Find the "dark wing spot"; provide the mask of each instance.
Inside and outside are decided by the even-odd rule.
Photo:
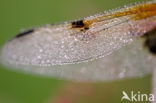
[[[81,28],[85,27],[85,25],[83,21],[84,20],[78,20],[80,21],[76,21],[72,22],[72,28]]]
[[[143,36],[145,39],[144,45],[147,47],[148,47],[149,51],[153,54],[156,54],[156,28],[154,28],[154,29],[144,34]]]
[[[33,30],[35,29],[31,29],[26,31],[25,31],[16,35],[16,38],[19,38],[29,34],[35,31]]]
[[[88,27],[83,28],[86,30],[87,30],[90,28]]]

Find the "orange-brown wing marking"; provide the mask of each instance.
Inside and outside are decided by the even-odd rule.
[[[84,23],[88,25],[90,25],[95,22],[99,22],[104,20],[111,19],[124,16],[131,15],[135,15],[131,18],[134,20],[138,20],[153,16],[155,16],[156,14],[156,3],[152,3],[154,4],[141,4],[134,7],[127,8],[127,10],[123,12],[118,12],[114,14],[102,16],[97,18],[95,18],[91,20],[84,20]]]

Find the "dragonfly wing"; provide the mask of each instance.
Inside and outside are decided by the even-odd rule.
[[[137,37],[138,37],[151,30],[156,26],[156,17],[150,13],[150,17],[137,20],[133,20],[131,15],[127,15],[119,16],[120,12],[116,17],[112,18],[103,16],[100,17],[103,17],[99,22],[96,16],[92,16],[84,19],[80,22],[69,22],[58,25],[49,25],[29,30],[25,32],[18,35],[7,43],[2,49],[1,54],[1,62],[6,65],[11,67],[20,68],[28,71],[65,78],[69,79],[86,80],[107,80],[125,77],[130,77],[143,74],[148,73],[147,65],[143,65],[148,63],[148,59],[144,61],[145,56],[138,56],[142,54],[142,53],[137,45],[137,43],[132,46],[132,49],[127,49],[122,48],[136,41]],[[95,21],[84,31],[80,28],[73,28],[71,24],[76,24],[76,27],[82,26],[84,21],[91,21]],[[129,54],[129,51],[135,51],[136,54],[133,52]],[[140,69],[143,67],[142,72]],[[146,61],[147,63],[143,63]],[[132,72],[135,71],[136,73]]]
[[[10,64],[36,65],[37,66],[50,66],[57,65],[70,64],[89,61],[98,58],[103,57],[109,54],[114,51],[119,49],[125,45],[126,45],[132,42],[136,39],[136,35],[143,35],[143,33],[149,29],[151,29],[156,23],[152,21],[154,20],[153,19],[136,21],[136,22],[131,21],[122,22],[125,20],[126,19],[121,17],[119,21],[115,21],[109,24],[109,26],[109,28],[103,29],[108,26],[105,25],[100,23],[95,25],[86,32],[77,32],[77,30],[72,28],[69,28],[69,23],[55,26],[48,25],[44,27],[37,28],[31,31],[31,30],[27,31],[22,34],[18,35],[7,43],[6,44],[3,48],[2,51],[2,61],[4,61]],[[150,23],[149,27],[148,28],[141,25],[149,25],[146,23]],[[113,24],[114,22],[119,23],[121,23],[117,25]],[[97,29],[102,27],[100,26],[103,26],[103,28],[99,30]]]
[[[133,42],[133,43],[123,47],[117,51],[114,52],[102,58],[96,59],[92,61],[88,62],[84,62],[73,64],[60,65],[48,66],[43,66],[23,65],[14,65],[14,68],[18,68],[18,70],[27,71],[25,72],[35,73],[43,75],[55,77],[68,80],[85,81],[105,81],[122,79],[134,77],[141,77],[147,74],[151,73],[152,70],[155,65],[155,63],[153,62],[155,58],[146,51],[142,46],[143,45],[142,41],[138,40],[137,40]]]

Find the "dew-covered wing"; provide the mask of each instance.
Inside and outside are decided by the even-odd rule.
[[[126,77],[139,76],[147,73],[151,70],[147,68],[149,61],[148,56],[144,55],[144,51],[142,51],[140,44],[136,42],[141,35],[154,28],[156,24],[156,18],[155,16],[144,19],[136,20],[132,20],[131,17],[133,15],[125,15],[120,17],[112,18],[104,18],[104,20],[94,22],[88,27],[83,28],[83,21],[90,21],[101,16],[102,15],[109,15],[107,14],[101,14],[82,19],[82,22],[76,24],[77,28],[73,27],[72,28],[73,22],[69,22],[57,25],[48,25],[32,29],[18,35],[7,43],[2,49],[1,54],[1,62],[6,65],[15,68],[19,68],[22,70],[58,77],[69,79],[78,80],[109,80]],[[129,48],[129,45],[132,45],[132,48]],[[128,48],[124,48],[128,46]]]

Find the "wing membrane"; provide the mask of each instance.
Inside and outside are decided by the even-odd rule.
[[[72,28],[71,25],[73,23],[67,22],[62,24],[56,25],[47,25],[42,27],[36,28],[31,31],[29,35],[24,35],[29,32],[27,32],[22,36],[16,37],[7,43],[3,48],[1,54],[1,61],[6,65],[17,68],[20,68],[27,71],[59,77],[75,80],[85,80],[89,81],[102,80],[111,80],[119,78],[138,76],[142,76],[144,74],[149,73],[151,69],[147,69],[148,64],[152,64],[151,59],[144,59],[147,58],[153,58],[143,52],[145,51],[141,47],[138,37],[142,36],[145,33],[152,29],[156,26],[156,17],[152,15],[151,17],[146,18],[138,20],[132,20],[133,15],[123,14],[119,13],[113,16],[111,12],[105,14],[101,14],[89,17],[82,19],[85,21],[93,21],[88,30],[84,31],[81,31],[81,28]],[[125,10],[121,8],[116,12],[120,12]],[[106,15],[112,15],[111,17]]]

